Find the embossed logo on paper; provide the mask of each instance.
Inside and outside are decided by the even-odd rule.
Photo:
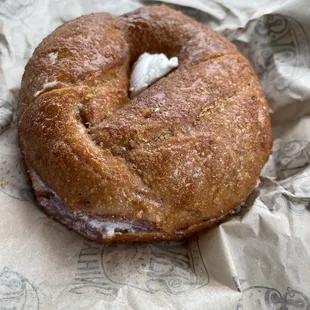
[[[0,136],[4,131],[10,124],[12,120],[12,105],[8,102],[4,100],[0,99]]]
[[[275,162],[277,167],[277,175],[279,179],[284,179],[298,173],[310,164],[310,142],[301,140],[295,140],[287,143],[276,151],[274,153]]]
[[[252,63],[254,69],[260,78],[264,91],[269,101],[279,97],[285,89],[289,87],[291,83],[307,74],[310,66],[310,52],[309,41],[302,25],[291,17],[275,14],[270,14],[262,17],[249,23],[246,29],[240,29],[225,34],[228,38],[232,40]]]
[[[282,293],[277,289],[264,286],[252,286],[243,290],[242,297],[237,305],[236,310],[249,310],[247,309],[256,310],[266,309],[269,310],[310,310],[310,302],[308,297],[303,293],[297,290],[288,287],[286,291]]]
[[[283,207],[286,207],[291,212],[296,215],[302,215],[310,211],[310,186],[309,182],[310,176],[309,174],[304,174],[302,175],[298,175],[290,179],[285,186],[285,190],[281,190],[277,191],[272,195],[271,200],[271,206],[270,211],[274,212],[278,210]]]
[[[308,198],[301,198],[285,195],[284,193],[280,192],[276,192],[272,197],[271,201],[272,203],[272,208],[270,211],[274,212],[279,210],[280,208],[285,207],[294,214],[297,215],[302,215],[310,211],[310,199]],[[309,182],[309,177],[308,180]]]
[[[102,265],[101,261],[103,246],[93,243],[88,242],[84,242],[84,246],[81,250],[79,255],[78,260],[77,268],[74,280],[73,286],[70,290],[71,293],[78,294],[83,294],[96,293],[109,296],[109,295],[113,296],[117,294],[117,288],[111,286],[109,282],[105,277],[102,269]]]
[[[177,295],[199,288],[208,284],[209,280],[208,273],[202,259],[197,239],[192,239],[192,241],[151,243],[109,244],[102,246],[94,245],[91,243],[85,243],[85,247],[81,251],[74,284],[70,292],[78,294],[87,293],[100,293],[106,295],[116,295],[118,289],[124,286],[129,286],[150,293],[154,293],[158,291],[162,291],[168,294]]]
[[[20,274],[11,270],[6,267],[0,272],[0,309],[11,310],[17,310],[21,309],[26,310],[35,310],[39,309],[39,301],[37,292],[34,286],[24,277]]]
[[[106,276],[111,282],[119,284],[124,284],[152,293],[162,290],[169,294],[178,295],[194,288],[198,288],[208,283],[208,274],[201,257],[198,242],[193,240],[188,248],[186,242],[167,242],[148,244],[110,244],[105,246],[103,250],[102,257],[103,268]]]
[[[302,26],[297,21],[290,17],[276,14],[263,16],[256,24],[252,35],[250,47],[250,58],[253,62],[254,68],[258,75],[260,75],[265,93],[270,96],[273,91],[282,91],[287,88],[292,81],[297,79],[305,74],[309,67],[310,59],[309,42],[306,34]]]

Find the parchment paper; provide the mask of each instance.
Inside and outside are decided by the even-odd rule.
[[[155,2],[148,1],[60,0],[1,0],[0,5],[0,49],[1,53],[0,80],[0,212],[0,309],[251,309],[310,309],[310,117],[310,53],[309,48],[310,20],[309,2],[305,0],[284,1],[172,0],[169,5],[218,30],[235,43],[250,60],[259,76],[270,105],[274,137],[273,153],[262,173],[261,182],[245,206],[240,207],[239,214],[230,220],[187,241],[170,243],[100,245],[85,241],[82,237],[47,217],[37,206],[25,177],[24,169],[17,143],[15,108],[23,69],[33,50],[42,39],[63,22],[87,13],[105,11],[118,15]]]

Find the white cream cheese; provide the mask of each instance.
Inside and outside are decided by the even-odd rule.
[[[149,86],[156,82],[156,81],[170,72],[174,68],[178,66],[178,57],[173,57],[169,59],[163,54],[155,54],[143,53],[138,59],[135,63],[133,67],[132,73],[130,77],[130,96],[133,97],[137,96],[137,95]]]

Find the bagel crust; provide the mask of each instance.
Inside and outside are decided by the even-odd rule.
[[[99,242],[171,240],[184,238],[213,225],[231,214],[254,189],[261,170],[271,153],[272,138],[268,107],[258,80],[249,63],[229,41],[211,29],[167,7],[151,6],[117,17],[104,13],[90,14],[68,22],[59,27],[38,46],[25,68],[19,97],[18,118],[20,146],[37,199],[45,212],[54,218],[88,238]],[[128,82],[132,64],[144,52],[163,53],[169,57],[178,56],[180,66],[132,99],[128,99]]]

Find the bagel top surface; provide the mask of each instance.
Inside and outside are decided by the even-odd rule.
[[[109,220],[140,221],[149,222],[169,239],[175,232],[223,215],[235,208],[248,196],[255,186],[261,170],[271,151],[272,138],[267,104],[257,78],[248,62],[229,41],[211,29],[171,9],[162,7],[145,7],[119,17],[114,17],[105,13],[87,15],[63,24],[51,34],[37,47],[24,72],[20,94],[18,111],[20,144],[27,168],[34,171],[60,198],[68,210],[83,212]],[[169,57],[178,56],[179,67],[132,99],[128,98],[128,85],[130,70],[134,61],[144,52],[153,53],[163,53]]]

